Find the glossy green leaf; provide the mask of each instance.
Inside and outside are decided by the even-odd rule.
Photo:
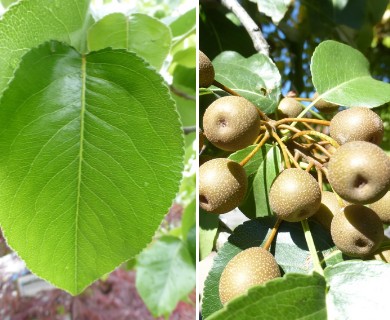
[[[238,319],[242,320],[259,319],[283,320],[288,319],[326,320],[325,290],[326,288],[325,278],[315,273],[311,275],[289,274],[282,278],[275,279],[266,283],[265,285],[255,287],[249,290],[247,295],[240,296],[230,302],[221,310],[208,317],[209,320],[234,320]]]
[[[170,29],[164,24],[158,20],[147,15],[136,13],[129,16],[128,17],[121,13],[113,13],[96,22],[89,30],[88,37],[88,44],[89,50],[97,50],[109,47],[128,50],[136,53],[147,61],[157,69],[160,69],[169,52],[171,44],[171,36]]]
[[[272,21],[276,24],[277,24],[282,20],[286,13],[291,2],[291,0],[250,0],[253,2],[257,2],[259,12],[265,13],[268,17],[272,18]]]
[[[197,230],[195,222],[194,224],[187,234],[186,241],[187,248],[192,258],[192,261],[195,268],[196,266],[196,248]]]
[[[230,51],[224,51],[213,60],[213,64],[215,69],[215,79],[238,93],[249,100],[266,113],[272,113],[276,108],[280,93],[280,85],[281,77],[277,68],[270,58],[263,54],[259,53],[255,54],[248,58],[245,58],[238,53]],[[219,88],[214,91],[221,91]]]
[[[219,216],[215,214],[209,213],[199,208],[199,241],[200,261],[207,257],[212,250],[214,245],[214,241],[216,236],[219,224]]]
[[[73,45],[80,40],[80,36],[79,32],[84,26],[88,15],[89,0],[71,0],[67,1],[59,0],[31,0],[27,1],[20,1],[16,4],[10,7],[8,11],[3,15],[0,21],[0,93],[4,90],[20,61],[22,56],[32,48],[37,46],[45,41],[52,40],[59,40]]]
[[[267,145],[262,147],[261,151],[257,152],[253,158],[244,166],[248,177],[248,188],[246,196],[244,200],[239,207],[242,212],[247,216],[251,218],[256,217],[273,216],[273,213],[269,205],[269,194],[270,186],[280,170],[281,156],[279,147]],[[240,162],[256,147],[250,146],[231,155],[228,157],[236,162]]]
[[[228,262],[237,254],[243,250],[256,246],[262,246],[266,239],[275,222],[275,218],[267,217],[248,221],[237,227],[229,238],[227,243],[219,250],[214,262],[214,264],[206,280],[202,308],[205,318],[223,307],[218,294],[219,280],[223,270]],[[313,268],[310,253],[308,249],[301,224],[283,221],[278,230],[277,236],[271,247],[271,252],[284,273],[293,273],[310,274]],[[330,234],[326,231],[317,223],[310,222],[310,228],[317,250],[321,251],[322,255],[326,254],[328,249],[334,247]]]
[[[137,259],[137,267],[136,286],[139,293],[151,312],[154,316],[167,315],[173,311],[179,301],[185,298],[193,289],[195,285],[195,267],[192,261],[192,258],[185,244],[177,238],[169,236],[164,236],[142,252]]]
[[[330,320],[343,319],[386,319],[388,316],[388,299],[390,292],[389,282],[390,276],[390,264],[379,261],[366,261],[353,260],[346,261],[325,269],[325,276],[329,289],[327,296],[327,309]]]
[[[390,101],[390,84],[372,78],[369,71],[369,62],[360,52],[353,48],[335,41],[329,40],[323,42],[316,48],[312,57],[311,68],[313,83],[316,89],[322,96],[325,100],[347,106],[353,106],[376,107]]]
[[[0,222],[9,245],[15,249],[34,273],[72,294],[80,293],[86,286],[124,261],[139,253],[149,242],[171,204],[179,187],[183,165],[183,140],[178,116],[163,79],[140,58],[123,50],[107,49],[84,56],[62,43],[50,42],[30,51],[24,58],[0,103]]]

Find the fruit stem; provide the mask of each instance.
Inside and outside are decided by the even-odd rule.
[[[217,87],[228,93],[232,95],[241,97],[241,95],[240,95],[231,89],[227,87],[221,83],[216,80],[214,80],[212,84]]]
[[[314,100],[310,98],[298,97],[294,97],[292,98],[298,101],[309,101],[310,102]]]
[[[314,166],[314,162],[309,162],[309,163],[305,170],[306,172],[310,172],[310,171],[313,167]]]
[[[291,168],[291,163],[289,159],[289,157],[287,153],[287,148],[285,144],[284,144],[280,138],[276,133],[277,132],[272,131],[271,133],[273,138],[278,142],[283,155],[285,166],[287,168]]]
[[[320,187],[321,193],[323,192],[323,174],[321,169],[319,169],[316,167],[317,174],[319,187]]]
[[[268,139],[270,136],[268,132],[265,132],[265,133],[262,139],[256,147],[240,162],[240,165],[243,166],[247,164],[250,160],[259,150],[265,143]]]
[[[330,125],[330,121],[317,119],[305,118],[286,118],[276,121],[275,125],[276,127],[280,125],[281,124],[292,122],[296,122],[309,123],[318,124],[326,126],[328,126]]]
[[[293,135],[291,139],[293,140],[303,135],[311,135],[319,137],[323,140],[325,140],[329,142],[336,148],[340,147],[339,146],[339,145],[335,140],[328,136],[324,134],[317,131],[307,130],[303,131],[302,131]]]
[[[263,247],[264,249],[268,251],[273,241],[275,236],[277,233],[279,227],[282,221],[282,220],[278,218],[275,223],[273,228]]]
[[[309,249],[313,263],[313,267],[316,272],[323,276],[324,274],[319,258],[317,254],[317,250],[316,250],[314,242],[307,219],[301,221],[301,222],[306,240],[307,245]]]

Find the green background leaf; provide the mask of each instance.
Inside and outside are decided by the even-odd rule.
[[[249,290],[247,295],[241,296],[231,301],[221,310],[206,318],[212,320],[233,320],[238,319],[242,320],[257,319],[270,319],[274,320],[299,319],[326,320],[325,292],[326,286],[324,278],[316,273],[312,275],[289,274],[282,278],[275,279],[266,283],[264,286],[258,286]]]
[[[275,218],[267,217],[248,221],[237,227],[229,238],[227,243],[218,251],[218,255],[215,257],[213,266],[206,280],[205,285],[202,308],[203,315],[207,317],[218,310],[222,308],[218,291],[220,277],[225,266],[236,254],[248,248],[262,245],[267,237],[275,222]],[[291,223],[283,221],[279,228],[276,238],[271,247],[271,252],[275,257],[278,264],[284,273],[296,273],[309,274],[312,269],[311,255],[307,247],[302,227],[300,223]],[[328,249],[334,247],[333,243],[329,234],[318,223],[310,222],[310,226],[317,250],[323,251],[322,254],[326,254]]]
[[[372,78],[369,71],[369,63],[363,54],[349,46],[330,40],[323,42],[317,46],[312,57],[311,68],[313,83],[316,89],[321,95],[327,101],[350,107],[354,106],[373,107],[379,106],[390,101],[390,84]]]
[[[291,2],[291,0],[250,0],[253,2],[257,2],[258,6],[258,10],[263,13],[270,17],[275,24],[278,24],[283,18],[288,9],[288,7]]]
[[[239,209],[249,218],[261,217],[274,215],[269,205],[269,191],[273,181],[279,172],[279,168],[281,160],[280,150],[278,146],[265,145],[255,155],[244,167],[246,171],[248,179],[248,189],[244,201],[240,204]],[[242,161],[256,146],[249,146],[230,155],[229,158],[237,162]]]
[[[339,263],[336,265],[325,269],[325,277],[330,288],[327,294],[327,307],[330,320],[341,319],[369,319],[373,318],[380,319],[386,319],[388,315],[388,310],[390,290],[389,286],[390,272],[390,265],[380,261],[366,261],[352,260]]]
[[[147,16],[149,15],[135,13],[127,17],[121,13],[113,13],[96,22],[89,30],[88,35],[88,47],[90,51],[99,50],[107,47],[111,47],[117,49],[125,49],[136,53],[147,61],[158,70],[160,69],[169,52],[171,44],[171,36],[170,29],[164,24],[157,19]]]
[[[183,139],[178,115],[163,79],[140,58],[123,50],[106,49],[83,56],[70,47],[57,42],[50,42],[30,51],[24,58],[0,103],[0,221],[8,243],[22,257],[33,272],[72,294],[80,293],[86,286],[121,263],[139,253],[151,239],[178,190],[183,166]]]
[[[4,90],[20,61],[22,56],[32,48],[37,46],[46,41],[51,40],[63,41],[69,44],[75,45],[78,44],[77,49],[81,50],[80,37],[79,31],[84,28],[89,16],[88,9],[90,0],[71,0],[67,1],[59,0],[30,0],[28,1],[20,1],[11,7],[2,17],[0,21],[0,93]]]
[[[260,53],[255,54],[246,59],[236,52],[226,51],[217,56],[213,61],[213,65],[215,70],[215,79],[249,100],[266,113],[272,113],[276,108],[280,93],[280,83],[281,77],[277,68],[270,58]],[[262,91],[262,88],[268,91],[266,97]],[[218,93],[222,90],[217,89]]]
[[[209,213],[199,208],[199,242],[200,260],[202,260],[208,256],[208,254],[212,251],[219,224],[219,215]]]
[[[180,239],[169,236],[163,236],[142,252],[137,259],[136,271],[137,270],[136,284],[138,291],[151,312],[154,316],[167,315],[172,312],[178,302],[189,294],[194,287],[195,283],[195,266],[193,263],[191,255],[187,248]]]

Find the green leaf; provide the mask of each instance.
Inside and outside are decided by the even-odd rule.
[[[177,113],[163,79],[140,58],[123,50],[106,49],[83,56],[67,45],[52,41],[30,51],[23,59],[0,103],[0,222],[9,245],[16,250],[33,272],[57,286],[73,294],[80,293],[86,286],[124,261],[139,253],[149,242],[171,204],[179,187],[183,165],[183,139]]]
[[[311,319],[316,320],[327,319],[325,301],[325,294],[326,284],[324,278],[315,273],[311,275],[289,274],[282,278],[275,279],[262,286],[257,286],[250,289],[247,295],[240,296],[230,302],[221,310],[208,317],[209,320],[233,320],[237,319],[244,320],[254,319],[261,314],[261,319],[283,320],[287,319]]]
[[[171,29],[172,35],[175,41],[180,40],[176,38],[181,38],[187,34],[195,30],[196,26],[196,8],[193,8],[185,13],[176,18],[176,19],[169,24],[169,26]]]
[[[265,145],[255,155],[244,167],[248,177],[248,189],[244,200],[239,207],[242,212],[247,216],[251,218],[269,216],[273,216],[273,213],[269,205],[269,192],[271,184],[279,172],[281,160],[280,149],[276,146]],[[229,156],[228,158],[240,163],[256,146],[250,146],[237,152],[236,152]]]
[[[282,20],[286,13],[291,2],[291,0],[256,0],[258,1],[250,0],[253,2],[257,2],[259,12],[263,13],[269,17],[271,17],[273,22],[277,24]]]
[[[137,259],[137,267],[136,286],[140,295],[151,312],[154,316],[167,315],[171,313],[175,308],[178,302],[186,297],[193,289],[195,285],[195,267],[192,261],[192,258],[186,246],[177,238],[169,236],[164,236],[142,252]]]
[[[69,1],[57,0],[30,0],[28,1],[20,1],[16,4],[10,7],[0,20],[0,94],[4,90],[24,54],[33,48],[48,40],[57,40],[72,44],[78,43],[80,35],[78,31],[84,27],[88,15],[89,0],[73,0]]]
[[[277,68],[270,58],[263,54],[259,53],[255,54],[248,58],[244,58],[239,53],[228,51],[224,51],[213,60],[213,65],[215,69],[215,79],[238,93],[249,100],[266,113],[272,113],[276,108],[280,93],[280,87],[281,77]],[[267,90],[265,96],[263,90]],[[220,89],[214,90],[219,91]]]
[[[366,261],[353,260],[346,261],[325,269],[325,276],[327,283],[330,288],[327,294],[327,308],[330,319],[371,319],[369,318],[384,319],[388,317],[388,299],[390,292],[388,279],[390,279],[390,264],[379,261]]]
[[[200,261],[207,257],[212,250],[214,245],[214,241],[216,236],[219,224],[219,216],[215,214],[206,212],[199,208],[199,241]]]
[[[316,48],[312,57],[311,68],[313,83],[316,89],[322,96],[327,101],[347,106],[354,106],[375,107],[390,101],[390,84],[379,81],[372,78],[369,72],[369,62],[360,52],[346,45],[330,40],[323,42]]]
[[[227,243],[219,250],[217,255],[214,260],[214,264],[206,280],[205,285],[202,308],[203,315],[207,317],[218,310],[222,308],[218,292],[220,276],[227,263],[238,253],[248,248],[263,245],[275,222],[275,218],[266,217],[248,221],[237,227],[229,238]],[[273,253],[278,264],[284,273],[294,272],[295,273],[310,274],[313,268],[310,253],[308,249],[302,227],[300,223],[292,223],[283,221],[278,230],[276,239],[271,247],[271,253]],[[330,234],[323,229],[319,224],[310,221],[310,227],[317,250],[321,251],[322,255],[326,254],[328,249],[334,247]]]
[[[88,38],[88,46],[91,51],[109,47],[128,50],[136,53],[147,61],[158,70],[160,69],[169,52],[171,44],[171,38],[170,29],[164,24],[158,20],[147,15],[136,13],[129,16],[119,13],[114,13],[106,16],[97,22],[89,29]]]

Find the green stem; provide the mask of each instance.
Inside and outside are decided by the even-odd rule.
[[[320,261],[318,257],[313,238],[310,229],[307,219],[306,219],[301,221],[301,222],[308,247],[312,258],[314,269],[316,272],[323,276],[324,274]]]

